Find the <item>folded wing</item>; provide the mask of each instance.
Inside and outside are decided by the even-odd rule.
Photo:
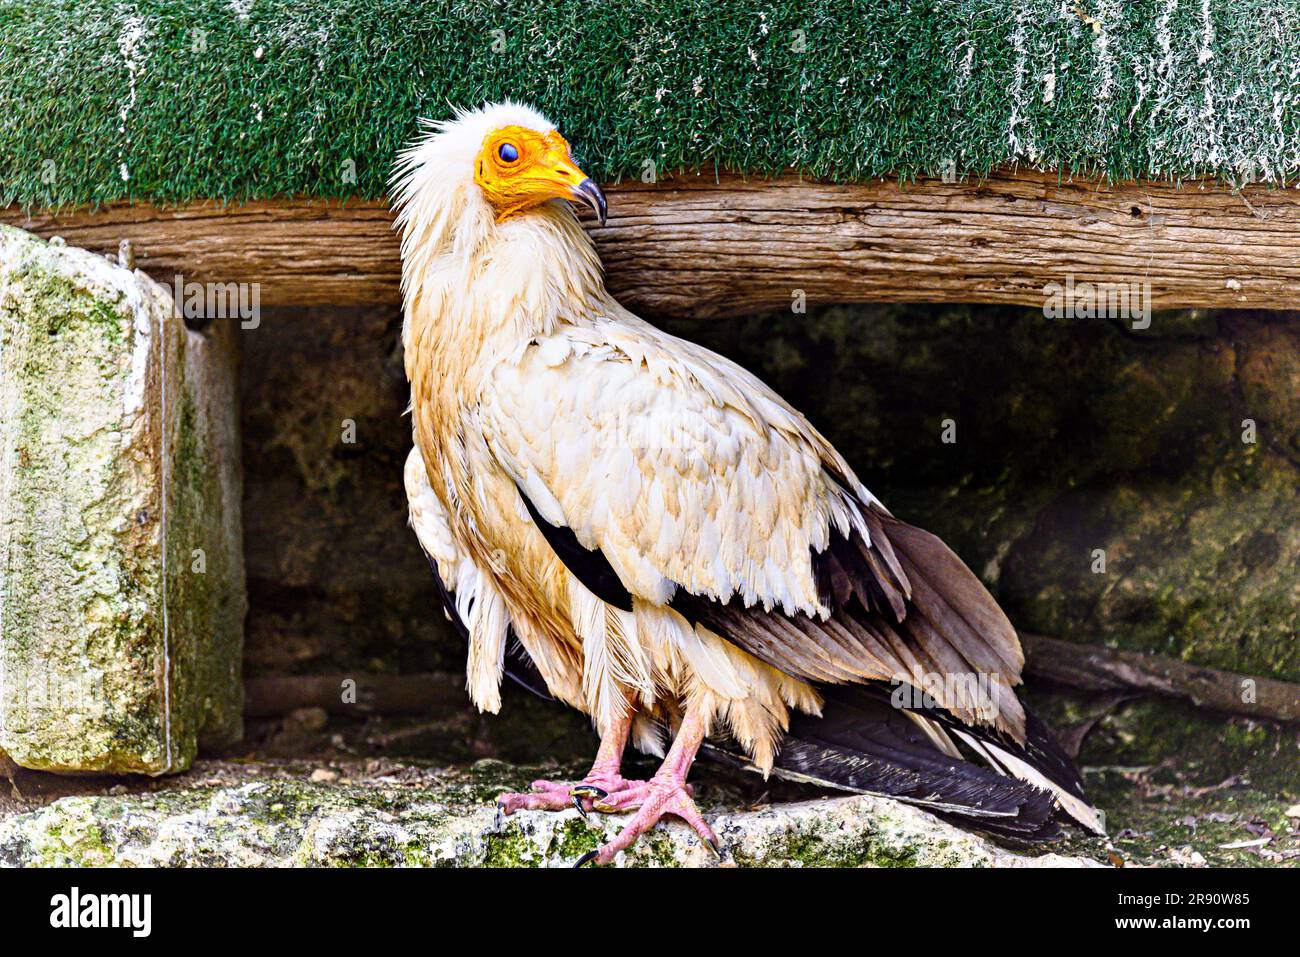
[[[935,701],[967,723],[993,725],[1023,741],[1025,718],[1011,686],[1019,682],[1022,655],[1012,626],[973,574],[935,537],[896,520],[863,488],[837,453],[801,416],[752,375],[712,353],[625,318],[617,324],[597,322],[538,340],[497,366],[480,398],[479,424],[494,456],[515,481],[529,513],[575,577],[607,602],[626,609],[634,598],[672,608],[792,677],[833,684],[899,679],[930,683]]]

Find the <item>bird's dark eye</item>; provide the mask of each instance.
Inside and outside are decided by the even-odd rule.
[[[504,143],[499,147],[498,154],[501,160],[506,163],[512,163],[518,160],[519,156],[517,148],[512,143]]]

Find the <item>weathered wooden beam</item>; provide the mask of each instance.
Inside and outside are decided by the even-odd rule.
[[[1026,655],[1026,673],[1033,677],[1072,687],[1096,691],[1126,691],[1157,694],[1185,699],[1202,708],[1261,719],[1300,722],[1300,685],[1265,677],[1248,675],[1200,666],[1162,656],[1071,642],[1019,632]]]
[[[1091,691],[1118,691],[1183,698],[1202,708],[1267,720],[1300,721],[1300,685],[1265,677],[1246,675],[1204,667],[1161,656],[1081,644],[1019,632],[1026,655],[1026,673],[1033,678]],[[249,679],[245,686],[245,714],[250,717],[274,717],[303,707],[318,707],[335,714],[409,714],[432,713],[469,707],[462,674],[443,672],[400,675],[337,675],[275,676]],[[342,690],[351,681],[353,698],[346,701]]]
[[[401,675],[368,674],[354,675],[291,675],[250,678],[245,683],[244,715],[259,718],[279,716],[301,708],[321,708],[332,714],[352,715],[365,714],[423,714],[466,709],[469,703],[463,674],[435,672]]]
[[[609,186],[610,220],[604,228],[592,227],[607,269],[609,285],[630,307],[652,316],[722,316],[790,306],[799,289],[809,304],[872,301],[988,302],[1041,306],[1049,282],[1148,283],[1152,307],[1293,308],[1300,295],[1300,192],[1250,187],[1240,193],[1216,184],[1133,183],[1108,186],[1084,181],[1060,184],[1054,174],[998,172],[983,181],[825,185],[789,176],[774,180],[689,176],[653,185],[631,183]],[[177,273],[202,282],[259,282],[263,306],[398,303],[398,251],[390,214],[382,203],[279,200],[228,206],[200,203],[167,210],[145,205],[110,205],[94,213],[0,211],[0,220],[97,251],[112,252],[124,237],[132,241],[139,266],[167,284]]]

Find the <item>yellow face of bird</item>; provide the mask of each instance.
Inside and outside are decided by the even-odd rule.
[[[582,203],[591,207],[603,226],[606,216],[606,202],[602,191],[573,163],[568,142],[556,131],[541,132],[527,127],[513,125],[500,128],[488,134],[475,161],[475,180],[494,209],[499,223],[549,200],[560,198]]]

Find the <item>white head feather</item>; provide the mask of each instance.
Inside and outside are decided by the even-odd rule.
[[[474,179],[475,161],[488,134],[506,126],[522,126],[545,134],[557,128],[543,114],[526,105],[508,101],[472,110],[456,110],[452,120],[421,120],[422,135],[399,154],[390,183],[393,206],[398,211],[394,226],[401,231],[402,286],[408,313],[421,288],[476,276],[489,263],[504,294],[514,283],[499,283],[513,262],[531,287],[582,299],[603,289],[599,261],[589,240],[566,202],[548,202],[524,215],[499,223],[492,206]],[[554,314],[559,298],[548,304],[543,325],[550,325],[558,316]]]

